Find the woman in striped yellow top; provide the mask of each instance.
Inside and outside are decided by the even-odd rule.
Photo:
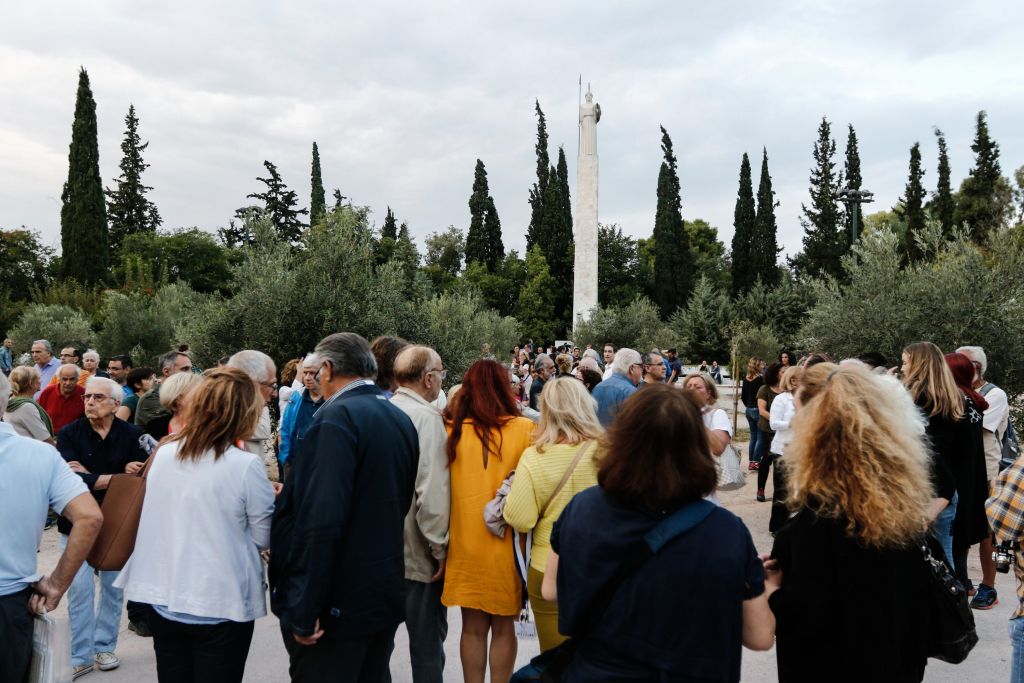
[[[558,645],[566,639],[558,633],[557,603],[542,599],[541,590],[545,568],[550,551],[550,536],[554,523],[575,494],[596,484],[598,441],[604,434],[597,417],[595,402],[579,379],[562,377],[546,382],[539,401],[540,421],[532,439],[532,445],[524,451],[516,470],[515,478],[504,508],[504,516],[509,525],[521,532],[533,531],[533,543],[527,580],[528,595],[535,618],[541,650],[545,651]]]

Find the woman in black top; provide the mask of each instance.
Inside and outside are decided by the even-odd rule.
[[[954,566],[952,529],[959,501],[958,492],[963,488],[966,496],[969,485],[966,476],[970,463],[973,446],[970,420],[966,410],[965,398],[957,386],[943,355],[937,346],[930,342],[917,342],[905,348],[902,357],[903,381],[916,405],[921,409],[927,420],[926,432],[930,442],[932,454],[932,479],[936,496],[932,502],[933,535],[942,545],[950,566]]]
[[[762,651],[772,647],[774,623],[766,598],[777,586],[764,580],[763,568],[745,524],[732,513],[703,499],[715,489],[717,477],[700,411],[688,395],[665,385],[650,385],[626,400],[611,429],[598,476],[599,485],[578,494],[563,511],[551,537],[552,549],[544,576],[543,597],[558,601],[559,632],[576,640],[577,655],[561,680],[569,682],[658,681],[662,683],[739,682],[742,646]],[[646,534],[667,516],[686,506],[704,507],[706,516],[694,527],[672,539],[618,582],[616,576]],[[599,597],[611,586],[610,601]]]
[[[755,357],[751,357],[748,361],[746,372],[741,384],[741,399],[744,407],[749,429],[748,459],[750,471],[757,469],[758,445],[761,435],[758,425],[760,417],[757,406],[756,397],[758,391],[763,385],[763,376],[764,362]]]
[[[767,574],[781,573],[781,588],[768,599],[777,620],[777,654],[779,679],[782,683],[819,681],[862,682],[868,681],[905,682],[923,680],[927,660],[930,605],[928,569],[916,543],[925,536],[930,520],[929,454],[925,446],[923,425],[912,401],[893,379],[870,374],[866,368],[823,363],[807,369],[796,396],[798,412],[793,422],[794,436],[786,451],[790,506],[796,515],[777,534]]]
[[[771,406],[776,396],[783,392],[781,385],[782,372],[787,368],[776,363],[768,366],[764,374],[764,385],[760,387],[756,395],[756,400],[759,417],[758,426],[760,432],[758,447],[759,454],[757,466],[758,472],[758,481],[756,498],[760,502],[766,502],[764,490],[769,476],[769,469],[773,461],[773,455],[770,451],[769,447],[775,434],[771,429],[769,421]]]

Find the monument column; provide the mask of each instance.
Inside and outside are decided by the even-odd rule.
[[[579,322],[588,320],[592,311],[598,304],[598,165],[596,127],[601,115],[600,105],[594,103],[589,85],[584,102],[579,106],[580,139],[577,162],[576,205],[574,225],[574,246],[575,250],[572,324],[574,329]]]

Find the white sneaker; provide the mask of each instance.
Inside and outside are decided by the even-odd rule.
[[[96,655],[95,658],[96,667],[102,671],[107,671],[115,669],[120,666],[120,661],[113,652],[101,652]]]
[[[72,680],[76,680],[80,677],[87,674],[92,672],[94,669],[93,663],[86,663],[78,666],[74,666],[72,672]]]

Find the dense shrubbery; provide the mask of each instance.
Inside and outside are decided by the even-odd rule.
[[[26,308],[18,323],[10,332],[9,336],[16,342],[15,352],[27,351],[33,342],[38,339],[48,339],[56,351],[61,347],[70,345],[82,348],[92,347],[96,337],[88,316],[80,310],[65,305],[53,304],[30,304]]]

